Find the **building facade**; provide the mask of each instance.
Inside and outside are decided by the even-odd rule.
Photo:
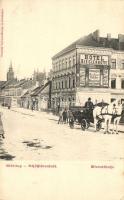
[[[111,101],[115,100],[116,99],[121,99],[123,103],[124,101],[124,51],[113,51],[111,57],[111,63],[110,80],[111,96]]]
[[[94,32],[78,40],[57,54],[52,58],[52,85],[51,104],[54,109],[58,106],[63,107],[71,105],[79,105],[83,106],[88,97],[91,97],[94,103],[98,102],[103,100],[109,103],[115,99],[120,98],[123,100],[124,96],[124,35],[119,35],[118,39],[111,38],[110,34],[107,34],[107,37],[100,37],[98,29]]]

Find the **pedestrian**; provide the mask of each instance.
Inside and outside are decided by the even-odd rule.
[[[66,107],[63,112],[63,122],[66,123],[67,117],[67,112]]]
[[[112,133],[114,133],[118,134],[118,127],[122,114],[122,105],[120,101],[119,100],[117,105],[115,104],[113,104],[113,117],[114,115],[113,128]]]
[[[63,110],[60,110],[59,113],[59,117],[58,124],[61,123],[63,123]]]
[[[3,113],[1,111],[0,113],[0,137],[2,137],[4,139],[5,138],[4,133],[5,135],[3,127],[2,118]]]
[[[57,106],[57,111],[59,114],[60,108],[60,103],[58,103]]]
[[[67,123],[69,123],[70,111],[68,108],[67,113],[67,120],[66,118]]]

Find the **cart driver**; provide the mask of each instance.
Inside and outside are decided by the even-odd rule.
[[[87,110],[87,116],[89,120],[92,120],[93,118],[93,110],[94,106],[92,102],[90,97],[89,97],[87,102],[86,100],[85,107]]]
[[[85,107],[86,108],[90,109],[88,110],[93,110],[94,105],[93,104],[90,97],[89,97],[87,102],[86,100]]]

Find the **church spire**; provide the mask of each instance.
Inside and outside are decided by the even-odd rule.
[[[9,69],[7,73],[7,81],[12,80],[14,80],[14,74],[12,64],[12,60],[10,63]]]

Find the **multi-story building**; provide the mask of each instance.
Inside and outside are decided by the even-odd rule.
[[[84,105],[84,104],[88,97],[91,97],[94,103],[100,101],[104,100],[105,101],[110,102],[114,99],[119,98],[124,99],[124,35],[118,35],[118,38],[111,38],[111,34],[107,34],[107,37],[100,37],[98,29],[95,32],[88,35],[79,39],[60,52],[53,56],[52,61],[52,91],[51,98],[52,96],[51,102],[52,107],[57,107],[57,105],[63,106],[76,105]]]
[[[111,100],[120,99],[124,102],[124,50],[122,51],[118,50],[120,51],[115,51],[113,50],[111,57],[111,63],[110,80],[110,85],[111,91],[110,89],[111,95]]]

